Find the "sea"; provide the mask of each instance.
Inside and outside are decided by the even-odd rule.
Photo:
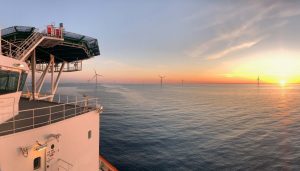
[[[95,84],[62,84],[57,93],[76,95],[87,95],[93,97],[99,97],[105,112],[101,113],[100,134],[100,153],[117,168],[121,171],[207,170],[300,170],[300,85],[290,85],[284,86],[272,85],[236,84],[211,84],[169,85],[149,85],[145,84],[135,85],[109,84],[99,84],[96,88]]]

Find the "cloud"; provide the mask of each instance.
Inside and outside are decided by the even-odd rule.
[[[254,40],[256,41],[245,42],[241,44],[240,44],[230,47],[229,48],[222,51],[209,56],[209,57],[206,58],[208,59],[218,59],[224,56],[225,56],[230,53],[243,49],[249,48],[257,44],[260,40]]]
[[[192,48],[187,50],[186,53],[189,56],[194,58],[211,59],[218,59],[235,52],[241,50],[245,49],[250,48],[265,38],[269,31],[276,29],[283,26],[287,23],[287,18],[295,16],[300,15],[299,8],[292,3],[287,4],[280,1],[273,2],[269,1],[269,3],[241,3],[237,5],[231,5],[231,9],[226,8],[225,12],[219,12],[219,14],[225,14],[217,17],[217,19],[202,25],[207,25],[206,30],[202,33],[204,34],[208,32],[212,33],[212,36],[208,39],[201,42],[197,45]],[[266,22],[271,22],[270,24],[266,26]],[[227,16],[225,13],[229,11],[230,12]],[[269,21],[273,19],[273,22]]]

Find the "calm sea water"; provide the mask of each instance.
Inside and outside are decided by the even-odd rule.
[[[156,85],[101,85],[96,89],[94,85],[68,85],[60,88],[59,92],[85,94],[99,97],[104,108],[104,112],[101,116],[101,137],[100,152],[120,170],[212,170],[300,170],[300,86],[295,85],[282,88],[277,86],[263,86],[258,88],[254,85],[189,85],[184,87],[167,85],[162,88]]]

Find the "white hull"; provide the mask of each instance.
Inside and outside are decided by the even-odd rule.
[[[0,158],[0,171],[34,171],[34,159],[39,156],[41,156],[41,167],[36,171],[56,171],[61,170],[84,171],[94,171],[99,170],[99,161],[97,160],[99,156],[99,129],[100,120],[99,113],[95,110],[84,114],[42,127],[0,137],[0,149],[1,153]],[[36,149],[37,145],[37,141],[41,144],[47,143],[47,147],[39,151]],[[19,148],[28,148],[28,155],[26,158],[26,153]],[[58,139],[51,137],[51,135],[59,135]],[[91,139],[88,138],[89,131],[91,131]],[[50,149],[52,144],[55,145],[54,149]]]

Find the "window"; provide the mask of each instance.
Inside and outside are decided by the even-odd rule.
[[[19,78],[19,73],[17,72],[0,70],[0,94],[5,94],[15,92],[17,91]]]
[[[35,158],[33,162],[34,168],[34,170],[36,170],[40,168],[41,166],[41,157],[36,157],[38,158]]]
[[[23,71],[21,75],[21,79],[19,87],[19,91],[22,91],[24,87],[26,81],[27,75],[27,73]]]

